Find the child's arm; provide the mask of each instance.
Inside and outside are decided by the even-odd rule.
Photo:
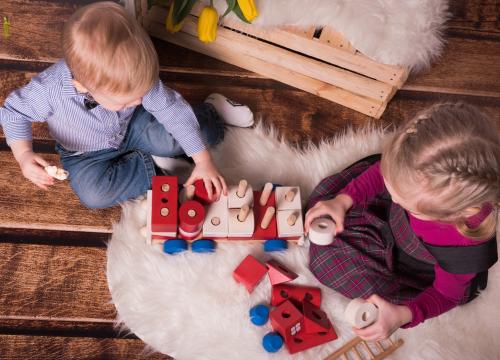
[[[50,164],[40,156],[34,153],[32,149],[32,145],[31,141],[23,140],[17,140],[10,144],[13,154],[20,166],[22,172],[25,177],[39,187],[47,191],[47,186],[54,185],[54,179],[43,169]]]
[[[43,167],[50,165],[40,156],[35,154],[32,147],[32,134],[31,123],[35,121],[46,121],[52,112],[52,108],[49,99],[49,92],[53,82],[52,72],[51,67],[42,73],[36,76],[25,86],[11,93],[6,99],[3,107],[0,107],[0,118],[8,145],[10,146],[14,156],[21,168],[23,175],[28,179],[41,188],[46,190],[48,185],[53,185],[54,181],[45,171]]]
[[[380,170],[380,162],[376,162],[360,175],[354,179],[343,189],[339,193],[336,197],[330,200],[318,201],[306,214],[304,227],[307,234],[311,222],[316,218],[326,215],[330,216],[336,222],[336,232],[339,233],[343,231],[343,225],[346,212],[355,204],[360,204],[365,203],[371,198],[385,190],[385,185]]]
[[[185,186],[189,186],[199,179],[203,179],[208,194],[209,200],[214,195],[219,197],[222,191],[223,195],[227,195],[227,186],[224,179],[215,166],[208,150],[205,150],[192,155],[192,157],[196,165],[191,175],[184,185]],[[213,194],[212,187],[212,183],[215,188],[215,194]]]

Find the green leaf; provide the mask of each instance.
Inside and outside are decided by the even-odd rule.
[[[222,16],[220,17],[220,21],[221,20],[226,16],[232,11],[233,11],[236,4],[236,0],[226,0],[228,6],[226,10]]]
[[[234,9],[233,8],[234,13],[238,16],[238,18],[244,22],[251,24],[244,16],[242,12],[240,7],[239,7],[238,3],[236,3]]]
[[[174,0],[173,18],[172,18],[174,26],[175,25],[176,25],[183,21],[191,11],[193,7],[197,0]]]

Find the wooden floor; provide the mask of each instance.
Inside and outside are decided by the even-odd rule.
[[[115,313],[105,278],[106,262],[105,242],[109,235],[111,222],[119,218],[119,208],[93,211],[82,208],[66,183],[59,184],[46,193],[24,180],[0,131],[0,359],[131,359],[144,357],[142,341],[131,335],[120,333],[113,328]],[[161,63],[161,77],[193,104],[200,102],[211,92],[220,92],[240,102],[249,104],[265,123],[274,125],[291,141],[300,144],[310,140],[315,142],[343,131],[348,127],[397,125],[402,119],[437,101],[458,100],[475,104],[491,115],[500,126],[500,51],[499,6],[495,0],[456,0],[451,2],[452,17],[447,31],[448,41],[445,52],[430,70],[411,78],[389,105],[381,120],[373,120],[363,115],[295,89],[249,72],[155,40]],[[7,15],[11,22],[11,38],[0,38],[0,105],[11,91],[27,83],[31,76],[47,67],[62,55],[59,43],[62,24],[76,8],[92,1],[76,0],[0,0],[0,18]],[[44,126],[34,125],[34,148],[55,162],[54,145]],[[165,356],[151,355],[149,359],[169,359]]]

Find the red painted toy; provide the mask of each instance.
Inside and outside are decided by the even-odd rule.
[[[292,300],[297,303],[301,303],[302,301],[307,300],[319,308],[321,304],[321,291],[319,288],[302,286],[298,286],[283,284],[279,284],[272,287],[272,292],[271,305],[277,306],[287,300]]]
[[[152,203],[151,226],[151,232],[160,235],[175,237],[177,233],[177,218],[178,192],[177,177],[169,176],[154,176],[152,183]]]
[[[313,334],[323,332],[328,332],[331,327],[331,324],[325,312],[318,307],[308,301],[302,301],[302,312],[304,316],[304,332],[308,334]]]
[[[270,312],[270,318],[271,324],[274,330],[278,332],[282,336],[286,344],[289,341],[300,332],[302,331],[304,325],[303,320],[304,322],[303,314],[289,301],[285,301],[276,308]]]
[[[298,275],[291,271],[275,260],[269,260],[266,264],[268,268],[268,274],[271,284],[272,285],[276,285],[282,283],[291,281],[298,277]]]
[[[267,272],[267,267],[252,256],[248,255],[238,266],[233,272],[233,276],[236,281],[243,284],[247,289],[250,294],[262,279]]]

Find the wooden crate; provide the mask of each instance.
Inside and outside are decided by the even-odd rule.
[[[390,100],[407,79],[408,70],[403,67],[381,64],[365,56],[355,49],[338,33],[327,27],[321,29],[284,27],[278,28],[262,28],[231,19],[225,19],[223,25],[218,30],[216,42],[205,44],[197,39],[197,17],[193,15],[188,16],[181,31],[172,35],[166,30],[165,23],[168,9],[158,6],[153,6],[148,9],[147,0],[137,0],[134,4],[137,16],[147,31],[153,36],[207,55],[287,84],[350,108],[375,118],[380,118]],[[195,8],[193,14],[198,14],[200,10]]]

